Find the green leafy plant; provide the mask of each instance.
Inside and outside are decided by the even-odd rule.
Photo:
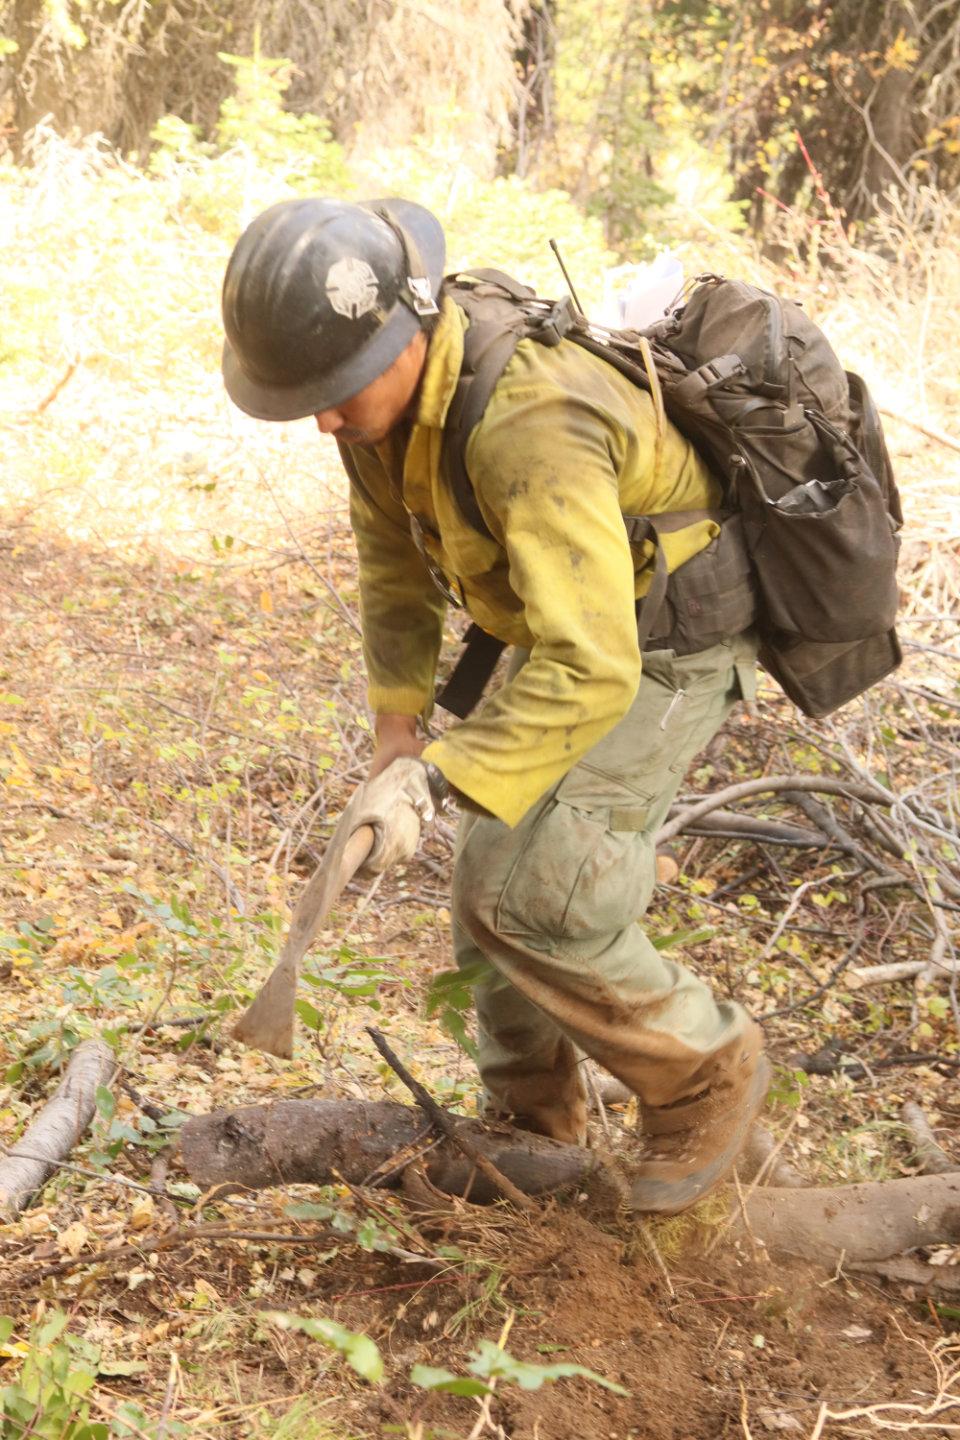
[[[473,1006],[473,992],[477,984],[493,974],[493,968],[488,961],[481,959],[468,966],[439,973],[433,977],[427,991],[425,1005],[427,1018],[436,1017],[441,1027],[476,1064],[478,1057],[477,1047],[467,1030],[467,1017]]]
[[[0,1391],[0,1440],[34,1440],[106,1440],[110,1433],[109,1424],[91,1421],[89,1404],[85,1398],[96,1383],[101,1358],[99,1348],[80,1337],[67,1333],[68,1316],[58,1310],[48,1315],[31,1333],[25,1341],[12,1341],[15,1325],[10,1317],[0,1317],[0,1356],[23,1357],[19,1374]]]
[[[218,52],[218,59],[234,72],[234,93],[223,102],[212,141],[200,141],[196,129],[175,115],[162,116],[150,134],[154,144],[149,167],[153,174],[176,183],[179,206],[204,228],[221,233],[234,233],[248,215],[287,194],[342,193],[350,187],[342,147],[334,141],[328,123],[312,113],[297,114],[285,107],[285,96],[297,69],[289,59],[263,56],[256,30],[252,55],[246,56]]]
[[[384,1362],[376,1344],[365,1334],[351,1331],[337,1321],[322,1317],[303,1317],[289,1312],[269,1311],[262,1313],[262,1318],[282,1329],[299,1331],[341,1354],[352,1368],[363,1378],[373,1384],[379,1383],[384,1374]]]
[[[489,1340],[481,1340],[467,1363],[468,1376],[459,1376],[443,1367],[417,1365],[411,1370],[410,1381],[421,1388],[477,1397],[490,1393],[489,1381],[495,1380],[514,1384],[526,1391],[538,1390],[545,1383],[568,1377],[584,1378],[622,1396],[630,1394],[625,1388],[582,1365],[564,1361],[543,1365],[519,1360],[499,1345]]]

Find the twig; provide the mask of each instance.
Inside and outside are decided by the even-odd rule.
[[[737,1164],[738,1171],[744,1172],[744,1178],[750,1180],[761,1174],[767,1184],[781,1188],[807,1188],[809,1183],[792,1164],[779,1154],[780,1147],[771,1132],[761,1125],[755,1123],[752,1127],[745,1147]]]
[[[196,1242],[246,1242],[285,1245],[316,1245],[328,1239],[326,1231],[295,1233],[267,1230],[236,1230],[226,1224],[185,1226],[163,1232],[149,1232],[133,1242],[109,1247],[90,1254],[67,1258],[31,1272],[35,1278],[42,1279],[63,1273],[77,1267],[120,1262],[149,1253],[181,1248]],[[447,1268],[450,1260],[439,1260],[391,1247],[391,1253],[428,1265]]]
[[[176,1224],[178,1217],[176,1207],[166,1191],[166,1182],[168,1170],[168,1157],[162,1150],[154,1158],[151,1164],[150,1175],[150,1189],[157,1199],[161,1211],[171,1223]]]
[[[935,441],[960,453],[960,441],[942,431],[926,425],[901,413],[885,407],[878,407],[880,414],[901,423]]]
[[[612,1145],[612,1137],[609,1123],[606,1113],[604,1100],[596,1077],[589,1063],[584,1062],[581,1067],[597,1111],[598,1116],[608,1145]]]
[[[676,1292],[669,1271],[654,1237],[650,1223],[646,1220],[641,1218],[638,1223],[641,1236],[657,1268],[660,1272],[671,1297],[676,1298]]]
[[[366,1026],[367,1031],[379,1052],[413,1095],[425,1113],[473,1164],[487,1177],[500,1193],[520,1209],[530,1212],[537,1208],[531,1198],[523,1193],[470,1141],[459,1133],[451,1118],[420,1083],[416,1081],[396,1055],[383,1035],[374,1027]]]
[[[51,1161],[45,1156],[22,1149],[19,1145],[15,1147],[8,1147],[0,1141],[0,1154],[11,1157],[20,1158],[41,1162],[56,1169],[78,1174],[84,1177],[105,1182],[150,1195],[156,1194],[151,1186],[147,1186],[122,1176],[97,1170],[64,1160]]]
[[[709,1256],[738,1218],[738,1211],[742,1212],[742,1217],[753,1246],[755,1242],[747,1217],[747,1204],[754,1192],[774,1165],[779,1155],[797,1124],[802,1110],[798,1107],[784,1133],[772,1149],[752,1180],[746,1192],[742,1191],[736,1171],[734,1171],[739,1203],[737,1211],[732,1210],[717,1230],[704,1251],[704,1256]]]
[[[805,893],[813,886],[820,882],[816,880],[810,880],[800,884],[792,895],[790,901],[760,953],[758,960],[763,961],[771,955],[778,941],[798,908]]]
[[[800,1009],[808,1007],[826,993],[857,956],[864,942],[866,929],[862,930],[844,956],[836,965],[824,981],[808,996],[787,1006],[779,1007],[757,1017],[764,1023],[772,1019],[791,1014]]]
[[[868,1078],[870,1069],[877,1070],[904,1066],[921,1065],[940,1066],[960,1071],[960,1059],[948,1055],[910,1052],[886,1056],[869,1062],[869,1069],[865,1062],[855,1059],[848,1065],[844,1063],[845,1053],[824,1054],[822,1050],[812,1055],[796,1055],[791,1058],[791,1064],[809,1074],[827,1076],[841,1073],[853,1079]]]
[[[179,1375],[179,1364],[176,1350],[171,1350],[169,1364],[167,1384],[156,1434],[156,1440],[165,1440],[170,1415],[177,1392]]]
[[[130,1098],[140,1111],[156,1124],[161,1124],[169,1112],[154,1104],[143,1096],[125,1079],[121,1079],[119,1084],[124,1093]]]
[[[36,405],[30,413],[34,416],[42,414],[56,399],[72,377],[80,364],[80,356],[76,356],[68,364],[65,370],[42,400]]]

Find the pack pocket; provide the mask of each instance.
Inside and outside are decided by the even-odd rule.
[[[832,644],[798,640],[783,646],[772,642],[763,644],[760,651],[760,661],[804,714],[816,718],[830,714],[896,669],[903,659],[896,632],[892,629],[883,634],[857,641]]]
[[[796,487],[776,502],[763,507],[763,530],[752,552],[763,601],[765,625],[811,641],[841,643],[885,633],[894,623],[898,602],[896,571],[898,544],[878,483],[865,469],[830,482],[813,481]]]

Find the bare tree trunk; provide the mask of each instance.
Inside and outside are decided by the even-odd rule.
[[[97,1087],[109,1083],[115,1064],[112,1050],[101,1041],[94,1040],[79,1044],[71,1056],[64,1079],[56,1092],[21,1138],[0,1161],[0,1214],[10,1218],[24,1209],[32,1194],[38,1191],[58,1163],[66,1158],[89,1124],[95,1112]]]

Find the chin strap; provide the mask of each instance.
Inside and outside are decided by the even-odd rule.
[[[439,313],[437,302],[433,295],[431,283],[414,238],[402,225],[383,208],[378,208],[373,212],[390,227],[400,243],[404,255],[406,275],[399,292],[399,299],[421,320]]]

